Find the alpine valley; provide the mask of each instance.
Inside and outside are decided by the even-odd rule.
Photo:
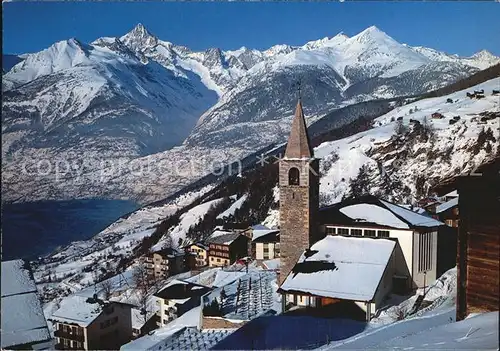
[[[229,51],[213,48],[200,52],[159,39],[140,24],[120,38],[102,37],[89,44],[73,39],[55,43],[44,51],[20,55],[4,55],[2,87],[3,95],[2,128],[2,201],[20,202],[90,198],[125,199],[145,204],[167,198],[210,173],[214,164],[220,167],[245,158],[249,159],[259,150],[279,147],[286,139],[297,98],[297,85],[299,81],[304,110],[313,131],[317,135],[354,123],[363,117],[377,117],[406,101],[397,98],[415,96],[447,86],[499,63],[500,58],[484,50],[470,57],[460,57],[424,47],[412,47],[398,42],[376,27],[370,27],[351,38],[342,33],[298,46],[280,44],[263,51],[245,48]],[[196,165],[185,166],[185,160],[196,160]],[[498,111],[498,104],[490,107]]]

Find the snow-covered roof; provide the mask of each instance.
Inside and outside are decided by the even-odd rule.
[[[458,197],[459,195],[457,190],[454,190],[450,192],[442,196],[445,197]]]
[[[423,214],[417,213],[408,209],[385,200],[380,199],[374,196],[368,195],[362,197],[345,200],[339,203],[321,209],[321,220],[323,224],[351,225],[360,226],[366,225],[402,229],[412,229],[424,227],[437,227],[445,224],[433,218]]]
[[[394,241],[384,239],[358,238],[335,236],[327,236],[302,254],[297,263],[280,287],[283,291],[307,293],[318,296],[351,300],[356,301],[369,301],[373,299],[386,267],[396,244]]]
[[[1,262],[1,345],[2,349],[17,345],[25,344],[43,341],[50,339],[50,335],[37,292],[35,284],[31,277],[28,269],[24,268],[24,262],[20,260]]]
[[[274,258],[276,259],[266,260],[262,262],[262,263],[265,268],[269,270],[276,270],[280,268],[280,259],[278,258]]]
[[[454,198],[436,207],[436,213],[440,213],[445,211],[453,207],[458,205],[458,202],[459,198],[457,197]]]
[[[359,222],[369,222],[391,227],[409,229],[408,225],[397,217],[390,211],[386,209],[376,205],[370,204],[366,204],[362,203],[348,206],[341,208],[340,211],[347,216]]]
[[[62,322],[70,324],[77,324],[83,327],[90,325],[101,313],[104,307],[103,303],[110,304],[108,305],[119,304],[126,305],[132,307],[133,305],[124,302],[114,301],[105,301],[100,300],[100,303],[84,295],[75,294],[63,298],[59,304],[59,308],[54,312],[50,318],[50,320]]]
[[[54,312],[50,318],[51,320],[68,323],[74,323],[84,327],[88,326],[93,321],[102,313],[102,307],[98,302],[92,303],[86,302],[89,298],[85,296],[71,295],[61,300],[59,309]]]
[[[230,284],[236,280],[242,277],[247,274],[245,272],[235,271],[226,271],[221,270],[217,271],[215,279],[212,285],[212,286],[217,287],[221,287]]]
[[[260,230],[258,231],[253,231],[252,241],[255,242],[275,242],[279,241],[279,230]]]
[[[188,326],[198,327],[200,324],[201,318],[201,307],[199,306],[190,310],[184,314],[170,322],[167,327],[157,329],[148,335],[142,337],[132,341],[129,343],[121,346],[120,350],[148,350],[151,348],[167,339],[176,332]]]
[[[207,243],[220,244],[229,245],[241,235],[239,232],[235,232],[223,231],[215,230],[212,234],[206,241]]]
[[[198,297],[203,295],[207,292],[211,290],[211,288],[189,282],[178,280],[173,280],[162,289],[153,295],[163,299],[167,299],[179,304],[182,304],[194,297]]]
[[[385,200],[379,200],[384,204],[395,214],[399,216],[404,220],[411,226],[415,226],[432,227],[439,226],[443,225],[443,223],[431,217],[426,216],[419,214],[407,209],[397,205],[391,203]]]
[[[252,241],[256,241],[257,239],[261,238],[270,234],[274,234],[279,233],[279,230],[274,229],[270,229],[265,226],[258,225],[260,226],[256,226],[252,227]]]

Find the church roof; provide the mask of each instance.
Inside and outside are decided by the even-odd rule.
[[[280,292],[311,294],[317,296],[358,301],[372,301],[374,298],[395,247],[396,241],[384,239],[360,238],[333,236],[329,235],[312,245],[310,249],[305,250],[279,289]]]
[[[295,116],[292,123],[291,130],[286,149],[285,154],[285,158],[313,158],[313,151],[310,143],[306,125],[303,112],[301,100],[299,99],[296,107]]]

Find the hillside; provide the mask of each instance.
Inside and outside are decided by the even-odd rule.
[[[443,96],[424,99],[394,107],[391,111],[360,124],[358,119],[328,133],[329,141],[322,142],[327,136],[319,133],[316,138],[320,143],[315,149],[315,155],[320,158],[320,200],[323,205],[339,201],[344,197],[369,192],[403,204],[415,203],[418,198],[427,195],[429,188],[441,179],[472,171],[475,166],[499,155],[500,100],[491,92],[500,85],[499,77],[466,89]],[[176,245],[205,238],[216,224],[234,221],[250,224],[263,223],[272,227],[278,226],[278,211],[279,191],[277,187],[277,164],[272,156],[267,164],[252,163],[245,172],[219,180],[212,178],[161,202],[154,203],[121,219],[88,241],[75,243],[39,263],[34,274],[38,282],[46,282],[46,297],[63,292],[69,287],[73,291],[89,285],[96,279],[101,280],[127,268],[135,257],[142,255],[152,247],[159,248],[165,245]],[[482,90],[486,93],[484,99],[472,99],[466,96],[467,91]],[[221,218],[220,214],[225,212],[244,196],[231,215]],[[440,112],[445,118],[431,121],[430,115]],[[279,153],[280,148],[274,148],[268,155]]]

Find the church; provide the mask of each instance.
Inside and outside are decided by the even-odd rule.
[[[280,259],[279,292],[283,295],[283,312],[294,306],[308,306],[336,315],[341,311],[349,311],[349,316],[369,321],[383,304],[388,295],[393,292],[405,293],[412,289],[431,285],[436,280],[438,229],[443,223],[387,201],[370,196],[349,200],[320,209],[319,204],[319,159],[315,159],[305,121],[301,99],[297,104],[285,153],[279,164],[280,212]]]

